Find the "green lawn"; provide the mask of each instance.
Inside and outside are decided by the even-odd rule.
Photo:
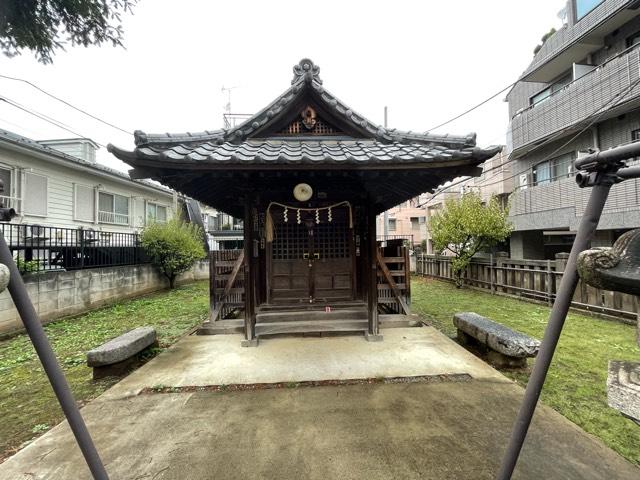
[[[569,314],[541,395],[543,402],[553,408],[588,432],[598,437],[610,447],[635,464],[640,464],[640,427],[607,405],[606,390],[607,364],[609,360],[627,360],[640,361],[640,349],[635,341],[636,332],[633,326],[574,313]],[[412,284],[412,310],[423,315],[437,328],[450,336],[456,335],[451,319],[455,312],[472,311],[542,340],[550,309],[545,306],[469,289],[456,289],[453,284],[435,280],[416,278]],[[524,385],[528,378],[528,373],[516,373],[505,371],[506,375]]]
[[[86,351],[138,326],[151,325],[156,327],[161,349],[169,346],[190,329],[202,321],[208,313],[208,282],[200,282],[179,287],[172,291],[159,293],[127,301],[80,316],[48,324],[45,329],[77,401],[82,404],[98,396],[118,380],[110,377],[94,383],[91,369],[86,366]],[[0,342],[0,446],[0,459],[10,455],[17,447],[60,422],[64,417],[26,333]]]

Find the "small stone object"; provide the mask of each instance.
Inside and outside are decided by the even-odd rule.
[[[453,322],[458,331],[458,337],[463,344],[478,343],[490,348],[489,359],[498,366],[521,367],[526,366],[526,359],[537,355],[540,345],[540,341],[522,333],[516,331],[473,312],[461,312],[454,315]]]
[[[636,422],[640,424],[640,363],[636,362],[614,361],[610,361],[608,366],[607,393],[608,402],[609,406],[620,411],[624,415],[632,419]]]
[[[100,378],[110,375],[118,375],[124,372],[130,368],[135,360],[135,356],[144,349],[151,346],[157,346],[157,337],[155,328],[151,327],[139,327],[115,338],[98,347],[87,352],[87,365],[94,368],[94,379]]]
[[[625,233],[619,237],[611,248],[596,248],[579,253],[577,261],[577,271],[584,282],[597,288],[636,295],[640,295],[640,228]]]
[[[0,292],[4,291],[7,287],[10,279],[10,272],[7,266],[3,264],[0,264]]]

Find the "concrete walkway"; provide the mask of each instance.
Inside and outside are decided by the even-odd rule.
[[[241,349],[237,336],[193,337],[184,339],[81,410],[112,479],[325,479],[491,479],[495,474],[523,393],[522,389],[430,327],[386,330],[383,343],[367,343],[360,337],[306,338],[278,338],[262,342],[258,349]],[[548,407],[539,408],[514,479],[640,479],[640,471]],[[67,425],[63,422],[0,466],[0,479],[81,479],[90,478]],[[146,386],[185,387],[197,385],[258,383],[378,377],[419,376],[436,379],[423,383],[384,383],[217,392],[140,393]]]

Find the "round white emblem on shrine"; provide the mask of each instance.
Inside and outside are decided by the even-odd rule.
[[[307,201],[312,197],[313,191],[311,186],[305,183],[301,183],[296,185],[293,191],[293,196],[294,194],[295,199],[302,202]]]

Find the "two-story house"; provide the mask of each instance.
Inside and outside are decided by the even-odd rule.
[[[177,211],[178,196],[175,192],[151,182],[132,180],[127,174],[96,163],[95,153],[98,146],[90,140],[83,138],[43,141],[37,141],[0,129],[0,177],[4,185],[4,191],[0,197],[1,206],[14,208],[18,215],[10,223],[33,225],[35,230],[39,227],[65,227],[71,229],[83,228],[89,230],[129,233],[138,232],[148,221],[165,221]]]
[[[589,189],[578,189],[574,180],[574,160],[590,149],[603,150],[640,139],[640,0],[569,0],[563,12],[564,25],[544,42],[516,84],[507,95],[510,119],[508,138],[509,157],[513,164],[515,191],[511,198],[510,216],[515,228],[511,239],[511,257],[532,259],[553,258],[555,253],[569,251],[589,194]],[[640,180],[621,183],[612,188],[593,246],[610,246],[620,234],[629,229],[640,227]]]

